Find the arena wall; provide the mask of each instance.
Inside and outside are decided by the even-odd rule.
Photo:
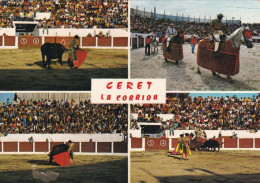
[[[131,149],[129,150],[132,151],[143,151],[151,149],[156,150],[154,149],[174,150],[176,147],[178,143],[178,138],[132,138],[130,139],[129,140]],[[218,141],[220,145],[220,148],[224,150],[260,150],[260,139],[258,138],[238,138],[222,137],[220,138],[215,138],[214,140]],[[207,139],[197,139],[200,141],[204,143]]]
[[[30,48],[34,47],[39,48],[46,42],[57,43],[62,43],[67,49],[69,46],[69,44],[75,35],[79,35],[80,39],[80,48],[86,48],[88,47],[93,48],[121,48],[128,49],[128,33],[126,29],[50,29],[48,35],[47,33],[43,34],[41,29],[39,36],[16,36],[14,31],[9,31],[12,30],[8,28],[4,28],[0,30],[0,49],[21,48]],[[97,38],[99,37],[86,37],[88,33],[95,35],[99,33],[101,30],[104,34],[109,33],[109,37]]]
[[[260,132],[252,132],[244,130],[205,130],[207,137],[208,138],[199,138],[198,140],[202,142],[204,142],[209,139],[213,139],[213,138],[218,141],[221,145],[221,148],[227,150],[260,150]],[[193,130],[174,130],[174,135],[169,135],[169,130],[166,130],[166,138],[148,138],[150,137],[143,138],[141,134],[141,129],[139,130],[131,130],[129,131],[130,135],[130,143],[131,151],[143,151],[149,149],[164,149],[173,150],[177,145],[177,141],[179,137],[180,134],[187,133],[191,133],[195,131]],[[234,134],[233,133],[237,134],[237,138],[232,138],[230,137]],[[221,131],[221,137],[219,138],[219,134]]]
[[[74,148],[74,152],[77,154],[112,154],[125,155],[128,151],[128,147],[127,142],[123,141],[123,134],[10,134],[4,137],[0,137],[0,154],[44,154],[50,151],[53,146],[56,145],[66,143],[71,139],[75,145]]]

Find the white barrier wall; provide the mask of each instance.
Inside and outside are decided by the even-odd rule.
[[[43,34],[43,29],[39,29],[39,36],[73,36],[77,35],[80,37],[86,37],[89,33],[93,35],[92,36],[96,35],[101,31],[105,36],[108,32],[111,37],[128,37],[128,30],[126,29],[64,29],[61,28],[57,29],[48,29],[48,35],[46,30],[45,29]]]
[[[260,131],[259,131],[255,133],[250,133],[250,131],[244,130],[205,130],[208,139],[209,138],[213,138],[214,136],[217,138],[219,137],[219,133],[221,133],[221,136],[232,136],[234,132],[237,136],[239,138],[260,138]],[[166,130],[166,137],[169,138],[179,138],[179,135],[185,133],[192,133],[196,130],[174,130],[174,134],[173,136],[169,134],[169,130]],[[141,138],[141,129],[137,130],[129,130],[129,134],[131,134],[131,136],[137,138]]]
[[[72,140],[74,142],[89,142],[91,138],[93,142],[119,142],[123,141],[123,135],[121,134],[7,134],[9,135],[0,137],[0,141],[5,142],[14,142],[12,141],[28,142],[30,137],[32,137],[34,141],[41,142],[45,141],[44,142],[48,139],[48,141],[53,142],[51,141],[58,142],[67,142],[70,140]]]
[[[129,33],[128,34],[128,29],[93,29],[95,28],[87,29],[72,29],[74,28],[67,29],[69,28],[64,29],[60,28],[56,28],[48,29],[48,33],[47,35],[47,30],[40,28],[39,31],[39,36],[73,36],[77,35],[80,37],[86,37],[88,34],[89,32],[93,36],[97,34],[101,31],[102,31],[105,36],[107,32],[112,37],[128,37]],[[16,35],[15,28],[0,28],[0,35],[1,37],[4,33],[5,34],[9,36],[14,36]]]

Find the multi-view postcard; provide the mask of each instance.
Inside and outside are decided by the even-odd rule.
[[[260,178],[260,18],[260,0],[97,0],[0,0],[0,183],[150,183],[187,183],[191,182],[216,183],[259,182]]]

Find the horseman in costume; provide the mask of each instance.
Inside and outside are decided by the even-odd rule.
[[[217,58],[221,56],[221,52],[220,54],[219,50],[221,40],[221,36],[225,35],[224,34],[224,33],[228,35],[230,35],[230,31],[228,29],[225,25],[225,24],[221,22],[221,21],[223,17],[223,13],[222,15],[221,13],[217,15],[217,19],[212,20],[212,21],[209,26],[210,30],[211,30],[213,35],[213,39],[215,43],[214,56],[215,57]]]
[[[175,37],[177,34],[177,30],[173,27],[175,27],[173,23],[172,22],[168,28],[167,27],[166,33],[166,37],[167,43],[166,44],[168,53],[170,50],[170,43],[173,37]]]

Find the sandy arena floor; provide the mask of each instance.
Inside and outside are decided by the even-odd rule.
[[[246,48],[245,46],[241,46],[240,51],[240,73],[232,77],[232,81],[227,80],[225,75],[221,75],[221,78],[213,77],[211,71],[201,68],[202,75],[197,74],[196,53],[194,54],[191,53],[191,47],[189,44],[185,44],[183,48],[184,48],[184,58],[178,66],[173,62],[165,62],[163,56],[162,49],[157,52],[150,55],[152,56],[145,56],[144,53],[145,52],[144,48],[137,49],[131,50],[131,78],[166,78],[167,84],[167,90],[180,91],[195,91],[193,90],[206,91],[210,90],[219,91],[237,91],[237,90],[241,91],[260,90],[260,45],[255,45],[255,47],[251,49]],[[197,49],[197,45],[195,49]]]

